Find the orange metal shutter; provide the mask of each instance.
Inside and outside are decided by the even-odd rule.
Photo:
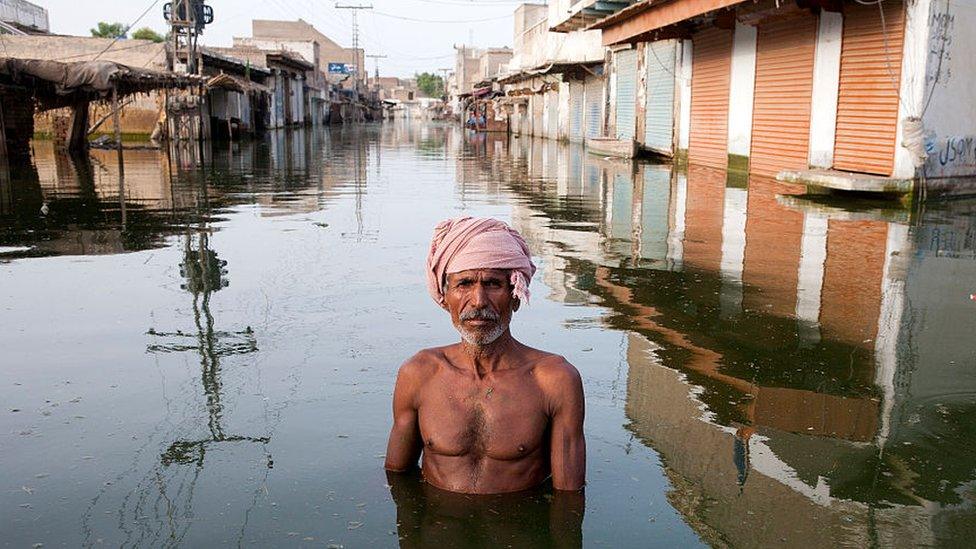
[[[750,171],[762,175],[774,176],[782,170],[804,169],[808,167],[808,152],[815,49],[817,34],[817,18],[809,15],[761,24],[758,29],[756,71],[750,165]]]
[[[836,169],[884,175],[889,175],[893,172],[904,32],[904,4],[897,0],[886,0],[880,4],[884,10],[883,20],[878,5],[844,3],[844,16],[834,163]]]
[[[693,35],[693,44],[692,91],[689,154],[689,163],[721,168],[726,168],[728,157],[727,139],[728,133],[728,116],[732,47],[733,35],[731,30],[712,28]]]

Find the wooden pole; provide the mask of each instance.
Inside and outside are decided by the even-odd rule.
[[[113,123],[114,127],[114,131],[119,160],[120,169],[121,169],[123,157],[122,146],[121,126],[120,119],[120,105],[118,95],[118,85],[116,84],[113,88],[112,93]]]
[[[90,132],[88,127],[89,119],[89,102],[85,100],[80,100],[73,106],[72,123],[68,143],[68,151],[85,151],[88,147],[88,136]]]
[[[119,196],[122,227],[125,228],[127,217],[125,198],[124,167],[121,129],[120,114],[121,108],[118,95],[118,83],[113,86],[112,93],[113,123],[117,150],[118,154],[119,184]]]

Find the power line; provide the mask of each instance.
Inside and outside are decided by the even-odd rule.
[[[414,18],[396,15],[378,11],[373,12],[379,15],[390,18],[401,20],[421,23],[442,24],[472,23],[493,21],[505,19],[513,17],[515,13],[511,13],[501,16],[478,19],[456,20],[433,20],[418,18]]]
[[[126,33],[144,17],[158,4],[159,0],[154,0],[142,14],[126,27],[125,32]],[[115,37],[111,43],[103,50],[92,59],[92,61],[96,60],[110,49],[123,37],[121,35]]]

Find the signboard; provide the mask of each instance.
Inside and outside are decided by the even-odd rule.
[[[351,74],[350,66],[344,63],[328,63],[328,73],[333,74]]]

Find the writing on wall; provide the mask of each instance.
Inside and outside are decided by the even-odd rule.
[[[937,140],[926,139],[926,148],[928,159],[926,165],[926,174],[930,176],[951,175],[970,175],[976,171],[976,135],[949,137]]]
[[[926,81],[928,85],[933,87],[938,84],[944,85],[951,79],[952,73],[951,68],[953,35],[955,16],[948,11],[948,3],[940,11],[934,4],[930,15],[929,30],[930,28],[928,58],[926,74]]]

